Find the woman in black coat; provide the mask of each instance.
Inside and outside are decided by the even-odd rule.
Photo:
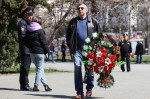
[[[40,82],[40,80],[45,88],[45,91],[50,91],[53,89],[49,88],[49,87],[46,81],[46,80],[44,72],[44,64],[45,54],[47,58],[48,56],[48,51],[49,53],[48,46],[45,36],[45,33],[41,26],[42,22],[42,19],[39,17],[34,17],[31,23],[28,27],[28,31],[29,31],[26,36],[26,41],[28,49],[29,48],[31,55],[32,60],[36,67],[36,73],[34,86],[33,91],[39,91],[38,86]]]

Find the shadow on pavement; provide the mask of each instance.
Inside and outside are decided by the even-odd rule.
[[[20,91],[20,89],[8,88],[0,88],[0,90],[5,90],[16,91]]]
[[[59,98],[74,99],[75,96],[71,96],[63,95],[53,95],[41,94],[25,94],[28,95],[39,96],[46,97]],[[104,99],[99,97],[94,97],[88,98],[85,97],[84,99]]]

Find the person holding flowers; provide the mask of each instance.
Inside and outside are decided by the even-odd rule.
[[[69,23],[67,30],[66,36],[67,46],[69,47],[70,51],[70,52],[73,56],[74,60],[74,69],[75,89],[77,93],[77,96],[76,94],[75,99],[82,99],[84,98],[83,85],[82,74],[82,70],[81,70],[83,58],[84,58],[82,53],[84,42],[85,44],[85,39],[91,44],[89,44],[94,50],[94,46],[99,39],[103,37],[101,31],[100,26],[97,20],[96,19],[91,17],[92,16],[87,15],[88,11],[86,4],[82,3],[81,3],[77,5],[77,8],[78,16],[72,19]],[[86,97],[91,97],[92,93],[92,90],[94,86],[94,73],[90,69],[85,66],[85,71],[89,71],[86,73],[88,73],[87,80],[85,81],[87,85],[86,86]],[[98,38],[96,39],[86,39],[87,38],[92,36]],[[84,46],[84,49],[88,48],[86,47],[88,46]],[[93,34],[94,33],[96,34]]]

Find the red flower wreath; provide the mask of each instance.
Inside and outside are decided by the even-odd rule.
[[[85,44],[83,45],[83,49],[82,54],[84,58],[85,56],[85,60],[83,61],[84,65],[86,65],[89,69],[94,71],[95,73],[100,74],[100,76],[97,81],[99,86],[102,87],[107,88],[113,85],[114,84],[114,80],[113,76],[110,75],[111,72],[114,68],[116,64],[120,64],[118,65],[124,64],[124,62],[119,62],[120,58],[120,57],[119,53],[120,54],[118,50],[118,45],[117,47],[115,42],[110,42],[113,44],[108,44],[104,41],[98,41],[95,47],[97,47],[97,48],[93,50],[91,46],[89,45],[91,41],[91,38],[89,37],[85,40]],[[93,39],[99,39],[98,34],[94,33],[93,34]],[[104,37],[109,40],[107,36],[105,35]],[[97,46],[98,44],[98,48]]]

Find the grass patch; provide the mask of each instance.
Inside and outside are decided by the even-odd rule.
[[[4,74],[13,73],[19,73],[20,71],[20,67],[18,66],[14,67],[5,67],[5,68],[4,72],[3,70],[0,70],[0,73]]]
[[[2,70],[0,70],[1,75],[2,74],[15,73],[20,73],[20,66],[18,65],[19,66],[11,67],[5,67],[4,71]],[[61,72],[70,72],[72,71],[59,70],[51,68],[46,68],[45,71],[45,73]],[[146,64],[150,63],[150,56],[143,56],[142,62],[144,63],[148,63]],[[32,73],[35,73],[36,71],[34,67],[30,67],[30,71],[28,72]],[[60,55],[57,60],[57,57],[55,57],[55,60],[56,62],[59,61],[57,62],[61,61],[62,57]],[[136,61],[136,54],[134,58],[130,58],[130,61],[135,63]],[[72,61],[70,57],[68,56],[66,56],[66,61],[70,62],[71,61]],[[50,56],[49,61],[51,61],[51,57]]]
[[[145,63],[150,63],[150,56],[143,56],[142,58],[142,62]],[[131,63],[132,62],[136,62],[136,57],[137,59],[136,54],[134,58],[130,58]]]
[[[61,62],[62,60],[62,56],[57,56],[59,57],[55,56],[54,55],[54,60],[57,62]],[[70,56],[66,56],[66,62],[68,62],[72,61]],[[50,56],[48,60],[48,61],[52,61],[52,57]],[[46,59],[45,58],[45,60],[46,60]]]
[[[17,67],[9,68],[11,67],[7,67],[6,66],[5,71],[0,70],[0,73],[4,74],[8,74],[11,73],[9,74],[14,73],[20,73],[20,66],[15,66]],[[43,70],[46,72],[44,73],[48,73],[61,72],[70,72],[72,71],[60,70],[52,68],[47,68]],[[36,68],[32,67],[30,67],[30,69],[29,73],[35,73],[36,72]]]
[[[70,72],[72,71],[60,70],[52,68],[48,68],[43,70],[45,71],[43,72],[47,73],[60,72]],[[30,72],[29,70],[30,73],[35,73],[36,72],[36,68],[32,68],[34,67],[30,68]]]

